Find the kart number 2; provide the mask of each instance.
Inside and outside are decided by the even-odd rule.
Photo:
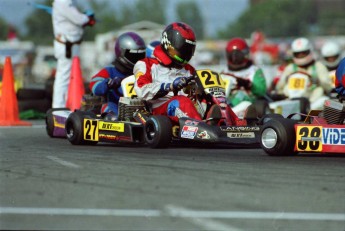
[[[225,83],[217,72],[214,72],[210,70],[201,70],[197,71],[198,76],[199,76],[202,83],[205,88],[214,87],[225,87]]]
[[[300,126],[302,127],[297,127],[297,131],[296,135],[297,137],[296,142],[297,151],[313,151],[318,152],[322,151],[322,143],[321,139],[322,133],[322,127],[320,126],[306,126],[304,127]]]
[[[96,120],[84,119],[84,140],[98,141],[98,121]]]

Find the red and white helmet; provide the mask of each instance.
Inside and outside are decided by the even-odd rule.
[[[312,51],[312,46],[310,42],[307,38],[306,38],[303,37],[295,39],[292,43],[291,48],[293,55],[293,62],[299,66],[305,66],[309,64],[313,61],[314,61],[314,57]]]
[[[235,69],[233,70],[239,69],[245,67],[250,60],[250,51],[249,47],[247,43],[244,39],[236,37],[236,38],[231,39],[227,44],[226,49],[226,56],[229,69]]]

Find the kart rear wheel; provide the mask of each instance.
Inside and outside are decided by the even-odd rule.
[[[151,148],[167,148],[171,142],[172,138],[172,124],[169,118],[166,116],[156,115],[158,116],[151,116],[147,121],[145,125],[145,137],[146,141]]]
[[[294,150],[295,142],[296,139],[294,126],[297,122],[295,120],[280,118],[275,118],[268,121],[263,126],[260,133],[260,144],[262,148],[268,155],[273,156],[289,156],[297,154]]]
[[[70,114],[67,119],[65,125],[65,129],[67,138],[71,144],[76,145],[95,145],[99,142],[95,141],[84,140],[84,125],[83,127],[84,118],[96,118],[95,114],[91,112],[81,111],[75,111]]]
[[[45,118],[46,125],[46,131],[49,136],[53,138],[55,137],[53,136],[54,130],[54,121],[53,112],[55,111],[59,111],[70,110],[67,108],[53,108],[49,109],[46,113],[46,120]]]
[[[261,117],[259,120],[258,124],[261,125],[262,125],[268,122],[269,120],[274,119],[279,119],[284,118],[281,114],[273,113],[271,114],[267,114]]]

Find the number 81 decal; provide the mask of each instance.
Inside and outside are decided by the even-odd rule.
[[[321,142],[322,134],[322,126],[299,126],[297,127],[296,136],[296,143],[297,151],[313,151],[318,152],[322,151],[322,140]]]

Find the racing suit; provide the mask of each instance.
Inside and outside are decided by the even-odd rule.
[[[164,85],[171,83],[178,77],[188,77],[194,74],[195,70],[191,65],[187,64],[183,67],[181,69],[167,66],[168,60],[169,59],[160,46],[157,46],[154,50],[154,54],[155,58],[146,58],[137,62],[134,67],[134,74],[136,78],[134,88],[138,96],[152,104],[152,113],[155,115],[165,115],[170,116],[173,121],[177,122],[179,117],[188,117],[200,120],[202,120],[192,101],[180,90],[175,97],[173,91],[167,91],[164,89]]]
[[[287,77],[291,74],[295,72],[300,71],[305,72],[312,76],[312,83],[311,90],[317,86],[321,86],[324,91],[325,94],[329,94],[332,88],[332,82],[330,78],[329,77],[329,73],[326,67],[319,61],[314,61],[314,62],[305,67],[302,67],[298,66],[294,63],[289,64],[284,70],[276,86],[276,89],[279,94],[285,94],[284,91],[286,90],[287,84]]]
[[[66,100],[72,62],[71,56],[79,56],[80,49],[80,45],[84,31],[83,26],[89,22],[89,17],[85,14],[79,12],[74,4],[74,0],[54,0],[52,7],[52,19],[54,35],[54,50],[57,61],[56,73],[53,90],[53,101],[52,106],[53,108],[66,107]]]
[[[104,96],[105,98],[105,102],[106,103],[102,104],[101,111],[101,113],[113,111],[116,115],[118,115],[118,103],[121,96],[123,96],[123,92],[120,84],[116,89],[112,89],[114,88],[109,89],[108,83],[110,79],[118,78],[123,79],[129,75],[127,75],[122,73],[114,66],[108,66],[110,67],[105,67],[92,77],[90,84],[90,88],[92,93],[97,96]]]
[[[340,62],[338,67],[336,71],[335,88],[336,91],[340,96],[345,97],[345,58],[343,58]]]
[[[251,85],[248,89],[241,89],[243,88],[233,91],[232,93],[227,96],[228,100],[228,102],[231,106],[235,106],[242,102],[243,101],[248,101],[254,103],[257,98],[263,97],[266,93],[267,89],[266,80],[263,72],[262,69],[257,66],[252,64],[250,61],[246,67],[239,70],[229,70],[228,73],[237,77],[245,79],[250,81]]]

